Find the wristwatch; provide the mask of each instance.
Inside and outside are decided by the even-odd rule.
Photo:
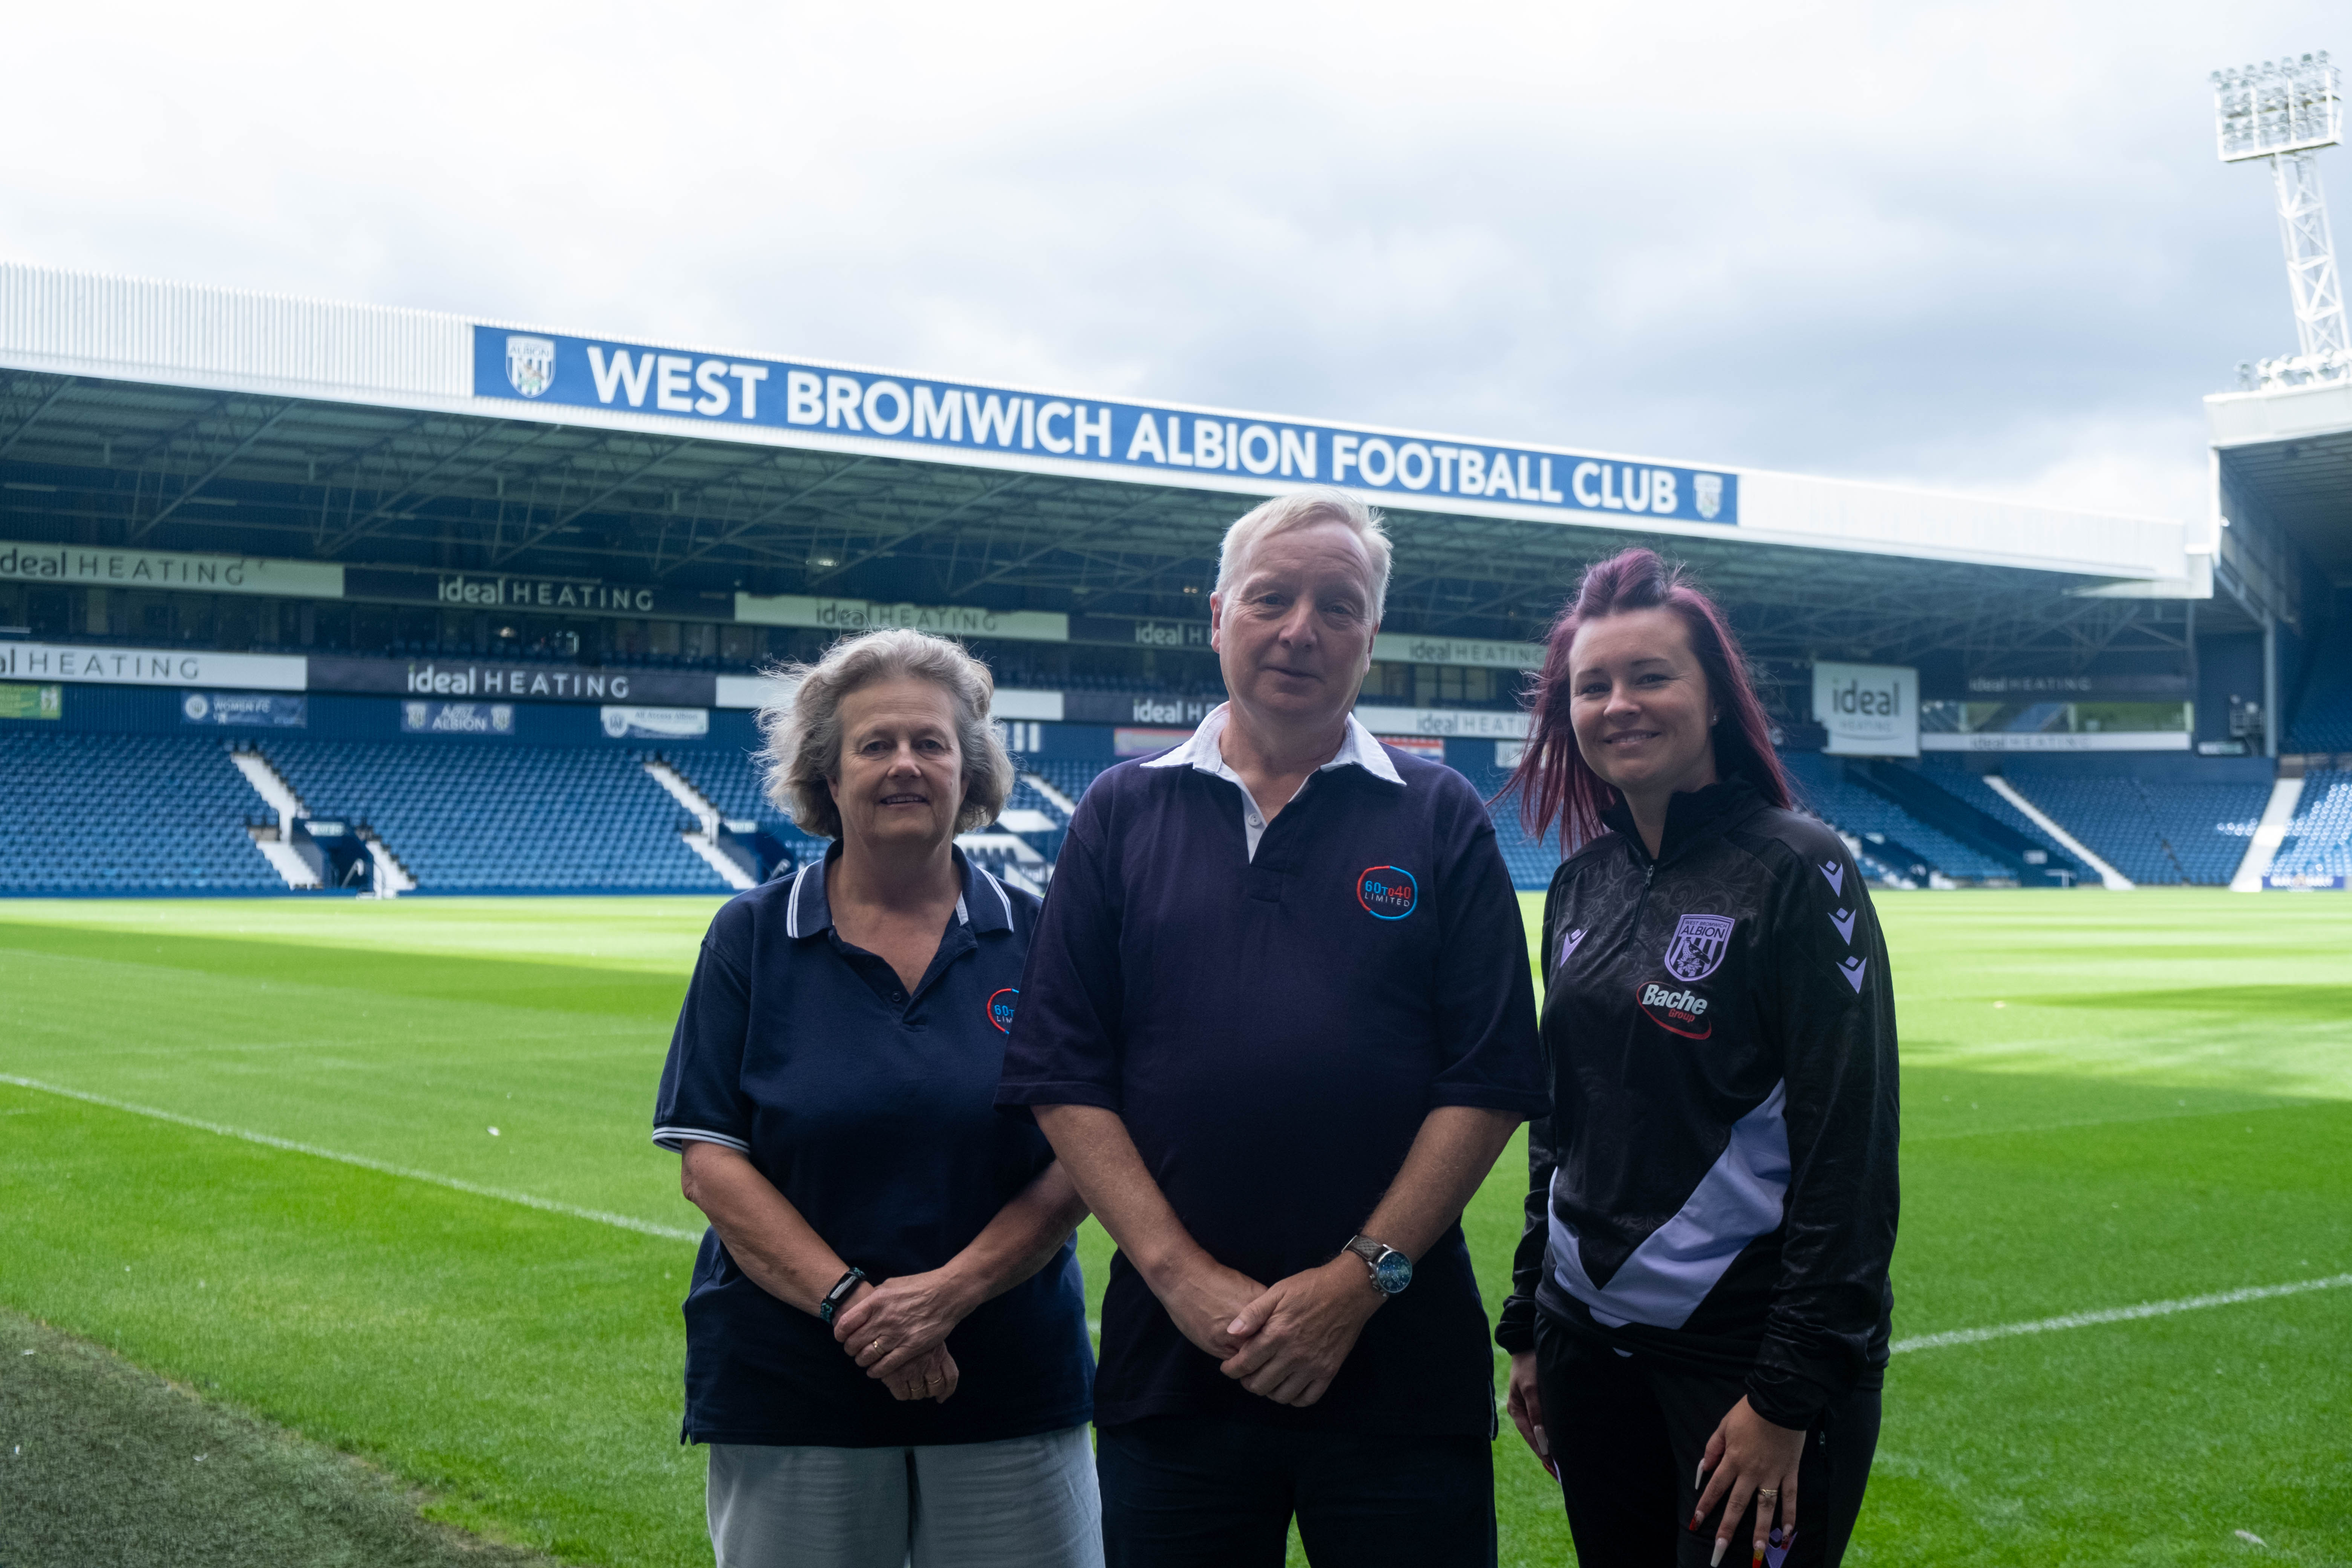
[[[1359,1234],[1345,1244],[1344,1251],[1354,1254],[1363,1260],[1370,1271],[1370,1283],[1384,1295],[1394,1296],[1404,1290],[1412,1282],[1413,1268],[1411,1259],[1403,1254],[1372,1238]]]
[[[868,1278],[860,1268],[851,1267],[820,1301],[817,1313],[821,1321],[828,1326],[832,1324],[839,1309],[860,1285],[869,1282]]]

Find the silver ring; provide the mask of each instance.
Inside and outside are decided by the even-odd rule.
[[[1768,1499],[1777,1500],[1780,1495],[1780,1489],[1759,1489],[1755,1494],[1756,1498],[1759,1500]]]

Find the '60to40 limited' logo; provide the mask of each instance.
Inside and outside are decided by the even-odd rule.
[[[1376,917],[1385,920],[1400,920],[1409,915],[1417,905],[1417,883],[1410,872],[1391,864],[1365,868],[1359,876],[1357,895],[1362,907]]]

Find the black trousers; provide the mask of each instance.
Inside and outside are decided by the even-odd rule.
[[[1692,1372],[1598,1344],[1538,1313],[1538,1366],[1546,1431],[1558,1468],[1580,1568],[1705,1568],[1713,1552],[1719,1520],[1709,1517],[1696,1534],[1685,1530],[1699,1498],[1695,1474],[1710,1436],[1746,1390],[1740,1378]],[[1879,1431],[1881,1394],[1875,1388],[1858,1390],[1827,1410],[1808,1435],[1800,1468],[1796,1540],[1783,1568],[1832,1568],[1841,1561],[1859,1512]],[[1735,1523],[1725,1562],[1746,1568],[1753,1547],[1753,1509]]]
[[[1313,1563],[1330,1566],[1392,1563],[1422,1568],[1493,1568],[1496,1556],[1491,1446],[1480,1436],[1405,1436],[1343,1431],[1297,1431],[1237,1420],[1178,1415],[1151,1418],[1098,1430],[1097,1450],[1108,1568],[1279,1568],[1285,1559],[1289,1521],[1296,1513],[1304,1549]]]

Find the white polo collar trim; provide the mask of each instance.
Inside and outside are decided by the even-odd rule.
[[[1192,736],[1171,752],[1139,764],[1148,768],[1187,766],[1218,776],[1234,777],[1217,744],[1229,718],[1229,703],[1219,705],[1204,716]],[[1376,738],[1350,713],[1347,720],[1346,736],[1338,752],[1317,771],[1326,771],[1354,764],[1385,782],[1402,786],[1406,784]]]

